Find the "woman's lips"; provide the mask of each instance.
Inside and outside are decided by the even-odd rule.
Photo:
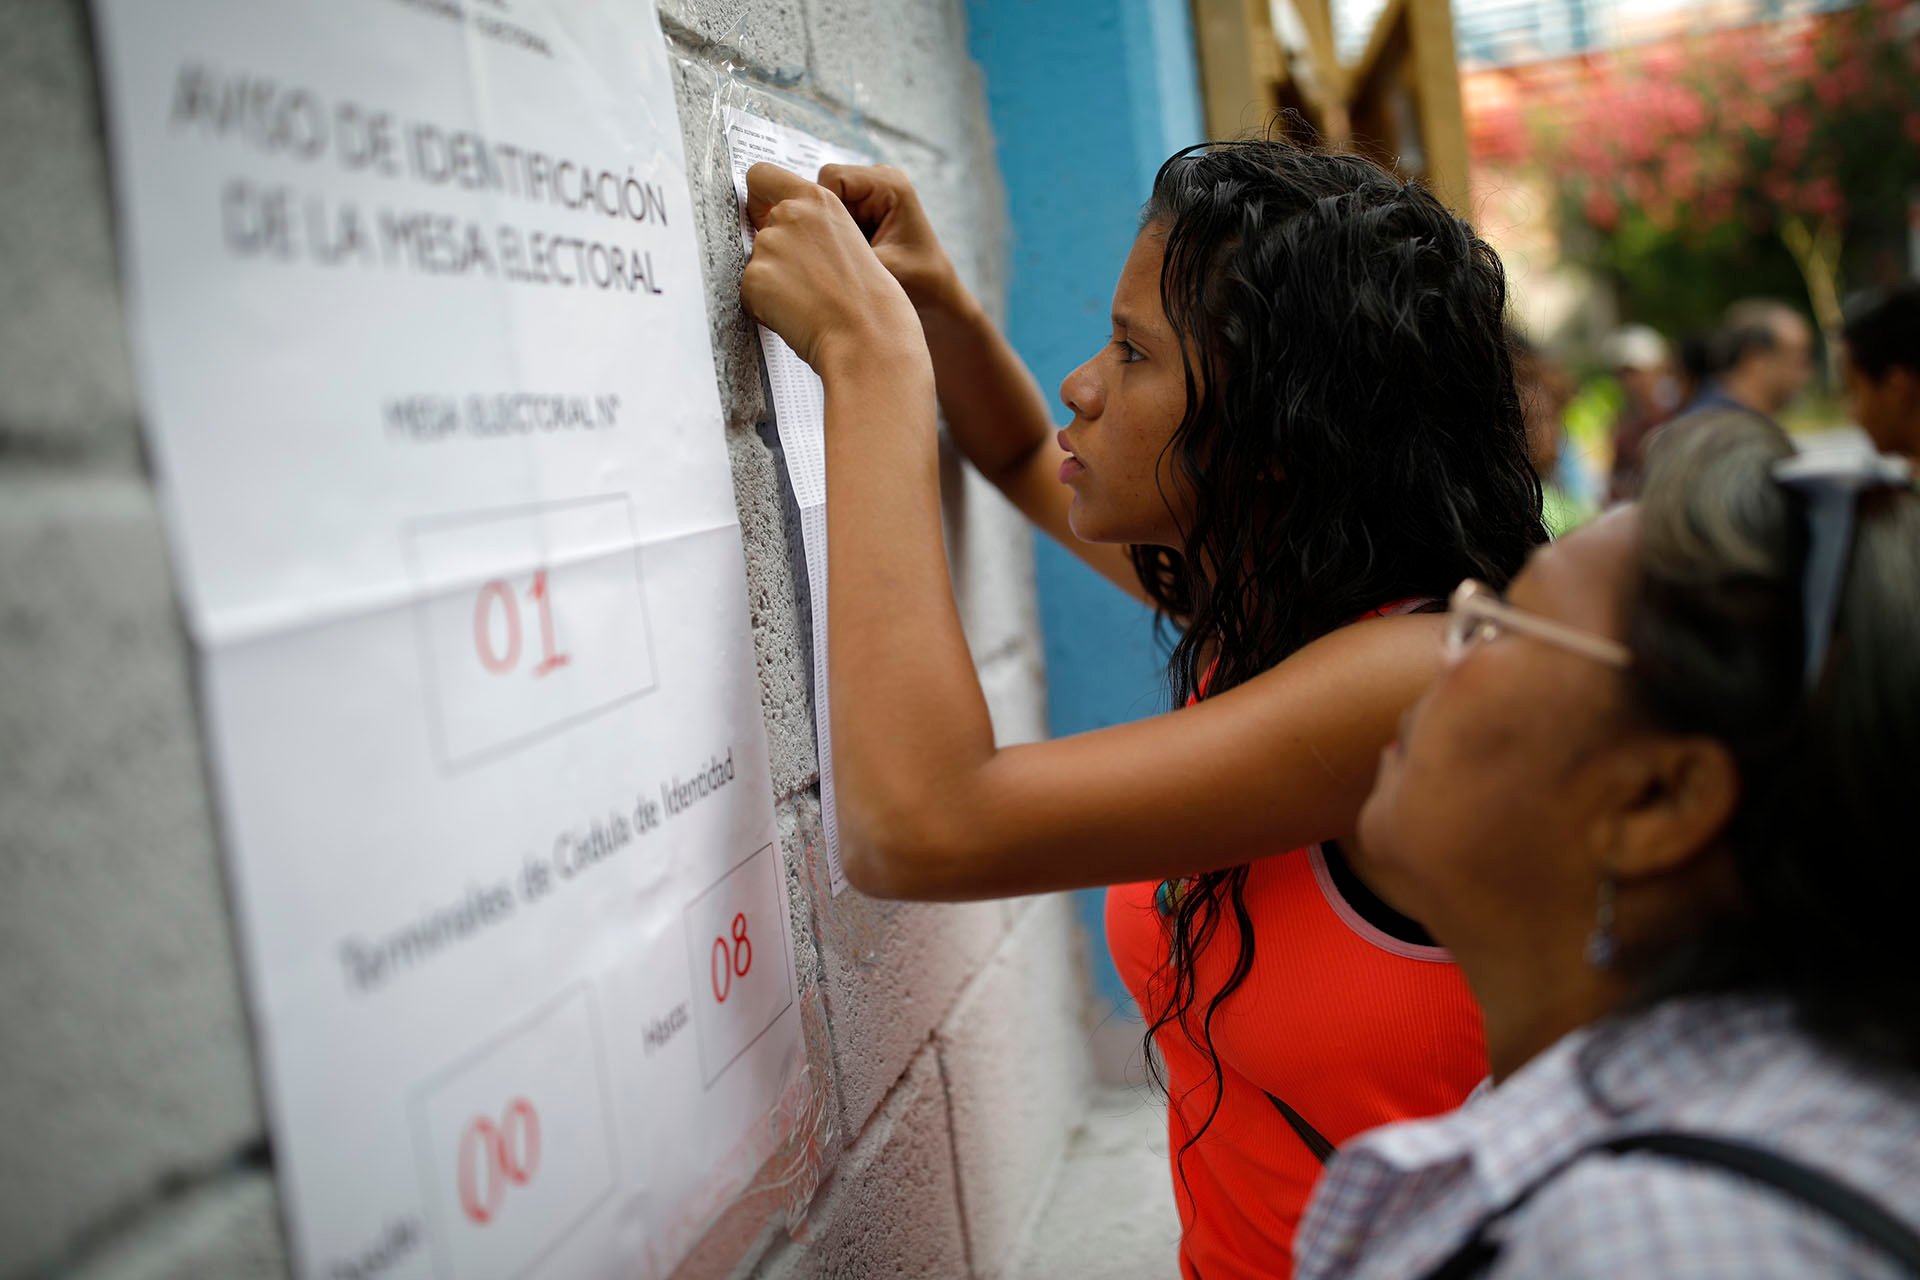
[[[1068,455],[1062,462],[1059,472],[1059,481],[1064,484],[1086,471],[1085,465],[1076,455],[1067,434],[1066,430],[1062,429],[1056,433],[1056,442],[1060,449]]]

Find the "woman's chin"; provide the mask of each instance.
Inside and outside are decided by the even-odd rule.
[[[1106,543],[1116,541],[1102,520],[1096,506],[1090,503],[1081,495],[1076,492],[1069,510],[1068,521],[1069,527],[1077,539],[1086,543]]]
[[[1359,813],[1356,829],[1361,845],[1367,851],[1370,858],[1377,858],[1393,846],[1393,831],[1396,826],[1394,810],[1397,796],[1397,779],[1389,776],[1387,769],[1383,768]]]
[[[1148,527],[1138,520],[1118,519],[1081,493],[1076,493],[1068,514],[1068,525],[1075,538],[1084,543],[1128,546],[1139,545],[1163,546],[1177,550],[1178,543],[1170,540],[1163,529]]]

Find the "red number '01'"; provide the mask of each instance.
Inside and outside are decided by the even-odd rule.
[[[476,651],[483,668],[491,674],[506,675],[518,666],[522,651],[522,625],[518,598],[505,580],[496,579],[488,582],[479,590],[474,613],[473,629]],[[526,594],[536,604],[543,660],[531,672],[537,678],[571,662],[570,656],[558,650],[546,570],[537,570]],[[494,624],[496,617],[500,618],[503,632],[496,644]]]
[[[716,1002],[724,1003],[730,993],[733,978],[746,976],[752,965],[752,947],[747,931],[747,920],[744,913],[737,913],[733,919],[730,931],[732,946],[726,937],[715,937],[710,960],[710,975]]]
[[[467,1219],[483,1227],[494,1219],[509,1185],[528,1185],[538,1169],[541,1152],[541,1133],[538,1115],[531,1102],[523,1097],[512,1100],[497,1123],[485,1115],[474,1117],[462,1132],[457,1155],[456,1181],[461,1207]]]

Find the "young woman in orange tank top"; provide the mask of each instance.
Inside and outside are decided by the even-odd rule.
[[[1110,339],[1060,387],[1071,422],[1059,431],[1031,376],[953,271],[905,177],[892,170],[828,166],[815,183],[762,164],[749,173],[749,214],[759,231],[742,298],[820,372],[826,389],[833,741],[844,869],[858,888],[885,896],[955,900],[1107,884],[1115,956],[1149,1019],[1167,1087],[1184,1272],[1213,1279],[1287,1274],[1291,1236],[1325,1148],[1369,1126],[1455,1106],[1485,1071],[1478,1021],[1452,965],[1357,876],[1346,856],[1381,750],[1438,665],[1440,619],[1394,603],[1442,598],[1464,576],[1505,583],[1545,534],[1506,342],[1504,277],[1494,253],[1431,195],[1360,159],[1256,141],[1190,147],[1163,166],[1115,290]],[[998,749],[952,599],[940,526],[935,397],[958,447],[1040,528],[1176,624],[1169,714],[1051,742]]]

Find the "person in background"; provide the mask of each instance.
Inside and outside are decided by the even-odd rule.
[[[1637,494],[1647,446],[1652,434],[1670,418],[1681,401],[1670,349],[1666,339],[1648,325],[1623,325],[1608,337],[1603,348],[1604,360],[1621,388],[1623,402],[1610,430],[1613,454],[1608,490],[1609,502],[1629,501]]]
[[[1770,299],[1750,299],[1734,303],[1725,314],[1719,335],[1715,374],[1682,410],[1682,416],[1712,408],[1735,408],[1774,419],[1804,392],[1813,375],[1814,329],[1800,313],[1786,303]]]
[[[1545,535],[1505,331],[1505,275],[1492,249],[1429,192],[1362,159],[1257,139],[1189,147],[1165,162],[1091,354],[1060,386],[1064,429],[1004,336],[961,282],[906,178],[894,169],[827,166],[818,184],[762,163],[746,175],[756,239],[741,284],[745,304],[822,375],[826,414],[833,754],[843,867],[855,887],[880,896],[949,901],[1107,884],[1108,945],[1148,1021],[1166,1105],[1182,1274],[1212,1280],[1286,1275],[1296,1223],[1329,1149],[1380,1123],[1455,1107],[1486,1070],[1477,1016],[1458,973],[1420,927],[1352,874],[1354,826],[1382,746],[1439,665],[1442,597],[1465,574],[1508,579]],[[998,746],[953,597],[942,533],[936,399],[956,446],[1044,532],[1175,623],[1166,714],[1047,742]]]
[[[1300,1280],[1479,1276],[1603,1280],[1627,1277],[1763,1280],[1920,1275],[1920,993],[1912,953],[1912,910],[1920,888],[1910,796],[1920,772],[1920,501],[1910,463],[1869,449],[1798,454],[1782,429],[1750,413],[1720,410],[1659,437],[1641,498],[1537,553],[1506,596],[1472,583],[1454,594],[1446,668],[1406,718],[1360,817],[1367,873],[1451,947],[1484,1013],[1493,1083],[1451,1116],[1386,1127],[1343,1147],[1317,1192],[1298,1241]]]
[[[1675,348],[1675,363],[1679,386],[1676,409],[1689,405],[1705,391],[1719,372],[1720,350],[1723,344],[1718,331],[1709,330],[1687,333],[1679,339]]]
[[[1541,481],[1543,493],[1543,519],[1551,536],[1557,537],[1591,517],[1595,508],[1583,493],[1575,456],[1568,450],[1564,414],[1576,388],[1566,368],[1517,332],[1513,333],[1515,383],[1526,424],[1529,460]]]
[[[1850,414],[1880,449],[1920,462],[1920,283],[1910,281],[1896,287],[1864,293],[1851,300],[1845,310],[1844,339],[1844,368]]]

